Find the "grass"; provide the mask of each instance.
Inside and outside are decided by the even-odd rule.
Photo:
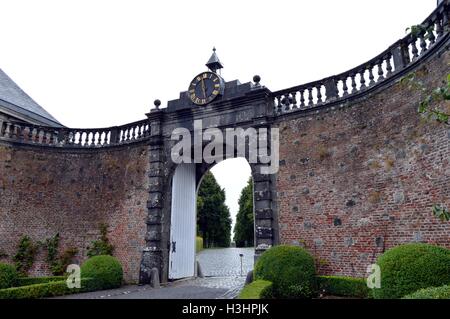
[[[270,288],[272,284],[270,281],[261,280],[257,280],[253,282],[244,287],[239,296],[239,299],[262,299],[261,295],[264,290],[266,289],[270,289]]]

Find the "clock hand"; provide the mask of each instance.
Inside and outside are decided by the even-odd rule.
[[[205,84],[204,83],[204,79],[202,79],[201,82],[202,86],[202,90],[204,94],[204,98],[206,99],[207,98],[206,93]]]

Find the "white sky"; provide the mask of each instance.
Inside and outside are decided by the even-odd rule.
[[[123,124],[144,118],[144,114],[153,106],[153,100],[159,98],[165,107],[167,101],[178,98],[179,92],[187,90],[190,81],[197,74],[205,70],[205,64],[215,45],[219,57],[225,66],[221,75],[228,81],[236,79],[248,83],[256,73],[262,77],[262,84],[273,90],[286,88],[342,72],[368,60],[405,35],[405,29],[411,25],[421,23],[436,6],[436,0],[348,0],[296,1],[230,0],[224,1],[200,0],[196,1],[78,0],[69,1],[57,0],[0,0],[0,67],[34,99],[65,125],[71,127],[101,127]],[[250,173],[249,166],[239,160],[221,162],[213,171],[222,187],[226,188],[227,202],[234,216],[236,212],[238,196]]]

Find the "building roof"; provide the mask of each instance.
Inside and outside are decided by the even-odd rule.
[[[220,61],[216,53],[216,49],[214,46],[213,51],[213,52],[206,65],[211,71],[215,72],[218,70],[223,68],[223,64]]]
[[[38,104],[19,87],[4,71],[0,69],[0,111],[11,116],[32,124],[59,127],[64,126],[56,119],[41,106]]]

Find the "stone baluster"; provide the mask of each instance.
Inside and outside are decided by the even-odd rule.
[[[45,130],[44,130],[41,128],[39,128],[39,144],[47,144],[47,136]]]
[[[383,63],[383,59],[382,59],[378,61],[377,66],[378,70],[377,75],[378,73],[378,77],[377,81],[379,82],[383,80],[384,80],[384,76]]]
[[[343,87],[343,94],[342,96],[344,97],[348,95],[349,95],[348,89],[347,82],[348,77],[346,76],[342,79]]]
[[[306,90],[308,90],[308,108],[310,108],[314,106],[313,96],[312,92],[313,94],[313,89],[314,88],[310,87]]]
[[[70,131],[69,136],[69,143],[73,145],[77,144],[76,143],[76,133],[78,133],[74,130],[72,131]]]
[[[55,131],[54,130],[50,130],[48,133],[49,137],[48,143],[49,145],[53,145],[57,143],[57,136]]]
[[[360,90],[362,90],[366,89],[367,85],[366,87],[366,83],[365,76],[366,70],[365,68],[360,71]]]
[[[435,28],[435,23],[434,25],[433,23],[432,28],[430,28],[427,32],[427,36],[430,42],[430,46],[431,46],[435,43],[436,39],[434,32]]]
[[[305,96],[304,98],[305,91],[306,90],[302,89],[298,92],[300,92],[300,108],[305,108],[306,104],[305,106]]]
[[[374,65],[369,65],[368,69],[369,73],[369,81],[368,85],[369,87],[373,85],[374,84],[375,84],[373,72]]]
[[[32,140],[32,126],[26,126],[23,131],[23,139],[27,142],[31,142]]]
[[[281,97],[277,96],[275,98],[275,109],[276,107],[275,111],[277,114],[281,114],[281,109],[280,105],[281,106],[280,98]]]
[[[356,75],[357,74],[352,74],[350,75],[351,79],[351,82],[352,90],[351,94],[354,94],[357,90]]]
[[[322,100],[322,96],[321,89],[322,85],[320,84],[316,86],[317,96],[317,104],[321,104],[323,102]]]
[[[441,17],[437,17],[439,18],[436,21],[436,29],[437,39],[440,39],[443,35],[444,32],[442,22]]]
[[[392,70],[391,59],[392,55],[389,53],[386,58],[386,71],[387,69],[386,77],[388,77],[392,74]]]
[[[37,143],[39,139],[38,133],[38,129],[35,127],[33,127],[30,133],[31,135],[30,141],[33,143]]]
[[[416,40],[418,39],[414,38],[413,37],[413,41],[411,42],[412,52],[411,50],[412,54],[412,58],[413,60],[417,59],[419,55],[418,53],[418,49],[416,44]]]
[[[19,134],[18,135],[19,127],[17,124],[12,124],[12,131],[11,138],[13,139],[17,139]]]
[[[282,104],[284,104],[284,108],[285,112],[289,112],[290,110],[290,97],[289,93],[288,93],[284,95],[283,99],[284,103]]]
[[[423,54],[427,51],[427,44],[425,38],[425,32],[421,32],[421,34],[419,36],[419,41],[421,50],[420,54],[422,55]]]
[[[298,109],[296,97],[296,93],[298,92],[294,92],[290,93],[292,101],[292,109],[295,110],[293,109]]]

